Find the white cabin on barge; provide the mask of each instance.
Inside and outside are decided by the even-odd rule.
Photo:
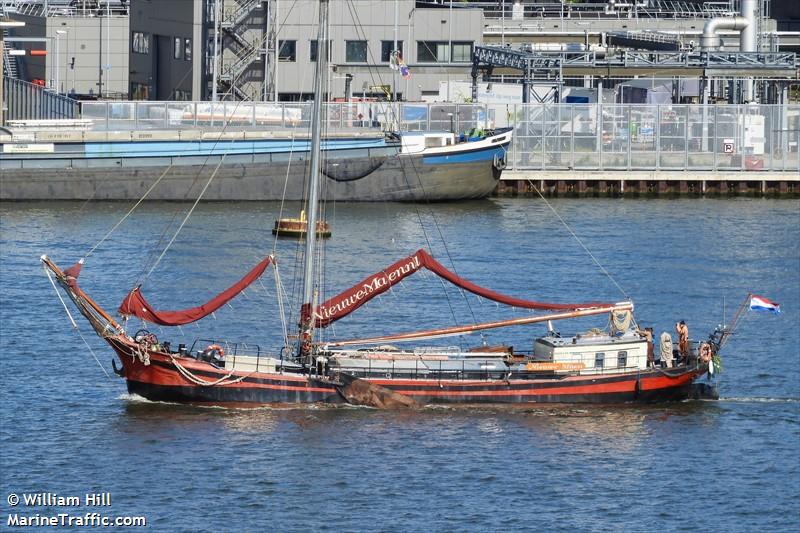
[[[632,329],[614,336],[606,332],[592,331],[569,337],[550,335],[535,340],[533,348],[535,362],[553,363],[564,368],[576,369],[580,367],[580,374],[602,374],[628,372],[647,369],[647,340]]]

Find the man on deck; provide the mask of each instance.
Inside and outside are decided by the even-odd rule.
[[[689,351],[689,336],[688,327],[683,319],[680,322],[676,324],[676,331],[678,335],[679,352],[680,352],[682,360],[685,364],[688,359]]]
[[[645,327],[647,328],[637,330],[638,334],[646,339],[648,344],[647,347],[647,366],[651,367],[655,366],[654,354],[653,337],[653,327]]]

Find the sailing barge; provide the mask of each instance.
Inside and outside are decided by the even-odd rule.
[[[63,271],[45,256],[42,262],[96,331],[114,349],[122,365],[114,370],[127,381],[128,391],[155,401],[221,404],[351,403],[383,406],[449,403],[589,403],[656,402],[688,399],[695,396],[694,380],[708,372],[710,357],[700,357],[700,349],[718,350],[721,338],[717,334],[702,348],[697,346],[674,368],[648,366],[648,341],[635,330],[632,321],[633,303],[548,304],[511,298],[477,286],[448,271],[423,250],[370,277],[318,307],[311,320],[320,328],[342,318],[408,275],[423,267],[482,297],[519,307],[554,310],[558,312],[497,322],[325,344],[311,343],[306,354],[295,358],[263,354],[236,343],[210,340],[174,349],[169,342],[160,342],[152,332],[141,330],[131,335],[83,291],[77,283],[80,263]],[[611,331],[596,330],[564,338],[552,332],[536,340],[529,352],[517,352],[509,347],[480,347],[467,352],[445,347],[402,350],[387,343],[440,337],[484,329],[604,314],[611,315]],[[133,315],[152,323],[169,326],[188,323],[214,312],[262,274],[271,261],[269,256],[236,284],[205,305],[185,311],[160,312],[153,309],[138,288],[131,291],[119,309],[124,315]]]
[[[249,351],[241,344],[215,341],[197,342],[191,347],[179,345],[177,351],[144,328],[131,334],[95,302],[77,284],[83,261],[63,271],[44,255],[42,262],[54,286],[58,283],[101,338],[111,345],[122,365],[114,370],[127,381],[128,390],[151,400],[222,404],[257,404],[348,403],[380,407],[413,406],[435,403],[623,402],[679,400],[692,396],[694,380],[709,370],[712,356],[718,352],[727,330],[716,331],[697,356],[688,350],[676,368],[648,367],[648,342],[636,330],[631,302],[548,303],[515,298],[476,285],[451,272],[422,249],[319,304],[317,234],[305,239],[302,298],[297,342],[292,347],[286,336],[284,348],[272,354]],[[322,342],[319,331],[346,316],[422,268],[469,292],[504,305],[546,313],[507,320],[334,342]],[[516,352],[509,347],[481,348],[466,351],[446,348],[397,349],[392,343],[427,340],[498,328],[605,314],[611,316],[609,332],[594,331],[564,339],[553,332],[535,341],[530,352]],[[232,286],[202,306],[176,311],[158,311],[149,304],[139,287],[131,290],[118,309],[121,316],[163,326],[181,326],[209,316],[258,279],[275,260],[268,255]],[[317,228],[322,176],[321,154],[322,93],[327,73],[324,59],[317,62],[309,180],[306,199],[308,228]],[[326,58],[328,0],[320,0],[319,58]]]

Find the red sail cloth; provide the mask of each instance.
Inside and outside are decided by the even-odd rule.
[[[317,309],[316,327],[325,327],[351,313],[376,296],[383,293],[406,277],[423,267],[453,284],[477,295],[510,306],[530,309],[553,310],[569,310],[610,305],[605,302],[572,303],[564,304],[531,301],[512,297],[481,287],[458,276],[447,269],[424,250],[420,249],[414,254],[391,265],[384,270],[366,278],[349,289],[319,305]]]
[[[149,322],[167,326],[175,326],[187,324],[203,318],[214,312],[236,296],[244,289],[261,276],[272,260],[272,256],[268,256],[247,273],[242,279],[205,304],[194,308],[176,311],[156,311],[145,299],[139,287],[131,291],[120,306],[118,310],[122,315],[135,316]]]
[[[63,271],[68,285],[73,288],[77,288],[77,278],[79,277],[83,264],[83,258],[80,261],[68,268]]]

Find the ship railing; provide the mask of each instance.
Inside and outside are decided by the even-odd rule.
[[[261,347],[257,344],[241,342],[233,342],[225,340],[205,339],[195,339],[189,350],[190,353],[195,354],[204,350],[209,346],[216,345],[220,346],[225,350],[225,355],[239,356],[262,357]]]
[[[360,366],[342,366],[337,369],[357,377],[367,378],[410,379],[477,381],[499,380],[508,378],[511,371],[499,359],[476,360],[471,358],[467,360],[462,360],[460,367],[453,365],[453,360],[424,361],[416,358],[413,369],[408,365],[399,365],[393,360],[391,366],[385,365],[373,365],[370,358],[366,367]],[[564,377],[575,372],[566,372],[557,374]]]

